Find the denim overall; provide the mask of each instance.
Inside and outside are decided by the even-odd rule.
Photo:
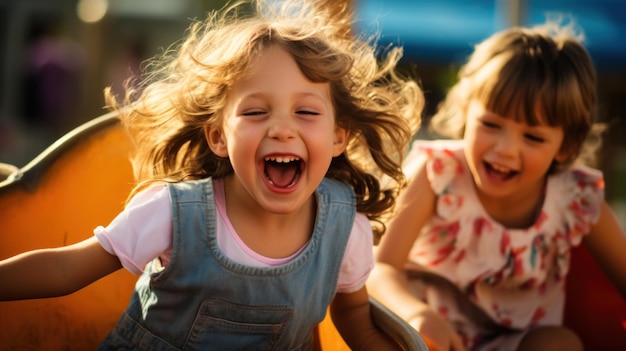
[[[313,233],[309,244],[299,256],[289,263],[275,267],[250,267],[235,262],[226,257],[218,248],[215,230],[216,214],[211,178],[201,180],[169,184],[173,219],[173,250],[170,264],[163,270],[158,259],[149,263],[137,283],[129,305],[116,326],[100,346],[100,350],[307,350],[312,348],[314,327],[323,320],[328,306],[334,297],[341,265],[355,216],[355,195],[348,185],[325,178],[316,191],[318,209]]]

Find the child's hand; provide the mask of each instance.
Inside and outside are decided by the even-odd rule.
[[[408,321],[410,325],[417,329],[426,342],[431,351],[467,351],[463,345],[461,338],[450,323],[433,310],[427,309],[412,318]]]

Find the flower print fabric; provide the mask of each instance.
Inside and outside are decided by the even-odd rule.
[[[445,278],[498,325],[520,330],[536,325],[562,323],[565,276],[568,272],[571,248],[579,244],[599,215],[604,189],[602,172],[580,166],[550,176],[547,183],[544,203],[533,226],[525,229],[508,229],[492,219],[479,202],[471,175],[466,165],[462,140],[415,141],[406,162],[425,156],[428,179],[437,197],[436,214],[422,230],[411,251],[407,269],[423,271]],[[444,292],[437,296],[437,309],[446,316],[458,303],[458,293],[446,301]]]

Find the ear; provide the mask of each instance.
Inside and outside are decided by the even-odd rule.
[[[569,151],[561,149],[557,154],[556,154],[554,159],[559,163],[563,163],[569,161],[570,161],[572,153]]]
[[[205,137],[210,148],[216,156],[224,158],[228,157],[228,152],[226,140],[222,128],[212,128],[205,125],[204,130]]]
[[[349,136],[349,132],[345,129],[340,127],[336,127],[334,132],[333,151],[333,157],[338,156],[344,152],[347,146]]]
[[[569,157],[567,153],[561,152],[560,152],[555,156],[555,160],[560,163],[564,162],[564,161],[568,160]]]

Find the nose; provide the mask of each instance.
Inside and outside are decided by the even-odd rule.
[[[509,156],[509,157],[517,155],[519,149],[520,141],[517,135],[513,133],[501,133],[498,137],[494,146],[495,151],[502,156]]]
[[[270,119],[271,124],[268,131],[268,137],[278,140],[287,140],[295,137],[297,128],[294,120],[289,113],[274,113]]]

